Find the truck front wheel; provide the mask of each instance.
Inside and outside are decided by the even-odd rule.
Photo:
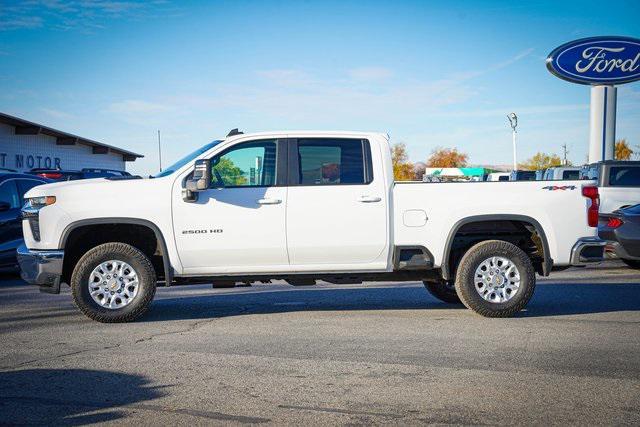
[[[133,246],[127,244],[114,242],[100,245],[88,251],[78,262],[74,269],[71,279],[72,292],[75,303],[82,312],[91,319],[105,323],[112,323],[129,322],[137,319],[147,311],[155,294],[156,286],[156,278],[155,271],[151,262],[145,254]]]
[[[430,294],[436,298],[444,302],[451,304],[462,304],[458,296],[453,283],[449,281],[423,281],[424,285]]]
[[[458,267],[455,286],[457,293],[464,305],[479,314],[486,317],[510,317],[524,308],[532,297],[535,287],[535,270],[530,259],[522,249],[508,242],[496,240],[492,240],[479,243],[470,248],[462,258]]]

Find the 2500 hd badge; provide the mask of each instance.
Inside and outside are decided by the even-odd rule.
[[[223,232],[223,230],[221,229],[198,229],[196,230],[184,230],[183,229],[182,234],[218,234]]]

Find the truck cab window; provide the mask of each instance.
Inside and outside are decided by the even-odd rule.
[[[298,139],[299,178],[298,185],[327,185],[350,184],[368,184],[365,174],[365,148],[362,140],[336,139]]]
[[[261,140],[240,144],[233,147],[212,159],[212,187],[221,186],[220,180],[225,187],[246,187],[269,186],[275,185],[276,169],[276,140]]]

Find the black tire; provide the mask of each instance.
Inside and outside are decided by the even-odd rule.
[[[71,288],[74,301],[78,308],[88,317],[96,321],[104,323],[120,323],[134,321],[144,314],[148,309],[156,291],[156,275],[152,263],[145,254],[133,246],[123,243],[112,242],[100,245],[88,251],[77,263],[71,276]],[[132,300],[122,308],[112,309],[101,307],[90,295],[88,283],[92,271],[100,264],[110,260],[117,260],[126,262],[134,269],[138,276],[138,292]]]
[[[640,260],[622,259],[621,259],[627,266],[633,269],[640,269]]]
[[[536,283],[535,270],[530,259],[524,251],[512,244],[504,241],[494,240],[489,240],[474,245],[464,254],[458,266],[455,285],[456,291],[462,302],[466,307],[485,317],[510,317],[523,309],[532,297]],[[491,302],[482,298],[476,287],[475,272],[482,262],[494,256],[505,257],[515,264],[520,274],[520,284],[516,293],[506,302]]]
[[[455,286],[450,282],[442,280],[437,282],[427,281],[423,282],[425,287],[431,295],[443,302],[451,304],[462,304],[460,299],[455,289]]]

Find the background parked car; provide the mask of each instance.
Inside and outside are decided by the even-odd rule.
[[[520,170],[516,171],[511,171],[509,179],[509,181],[535,181],[536,179],[536,171],[523,171]]]
[[[23,197],[26,192],[37,185],[54,182],[50,180],[42,177],[25,174],[6,172],[0,172],[0,271],[4,272],[15,270],[17,266],[16,254],[16,250],[23,240],[21,214],[21,208],[24,202]]]
[[[600,199],[600,212],[605,213],[610,213],[618,209],[631,206],[640,203],[640,161],[619,161],[611,160],[583,166],[580,173],[580,179],[596,179],[598,183]]]
[[[635,269],[640,269],[640,204],[614,211],[613,213],[600,215],[599,220],[599,237],[610,242],[608,249],[629,266]]]
[[[28,173],[57,181],[66,181],[73,180],[97,178],[118,177],[131,176],[131,174],[125,171],[97,168],[84,168],[80,170],[42,169],[42,168],[31,169]]]
[[[509,181],[510,173],[506,172],[495,172],[487,175],[487,177],[486,181]]]
[[[542,180],[576,180],[580,179],[581,167],[572,167],[564,166],[562,167],[554,167],[550,168],[545,171]]]

